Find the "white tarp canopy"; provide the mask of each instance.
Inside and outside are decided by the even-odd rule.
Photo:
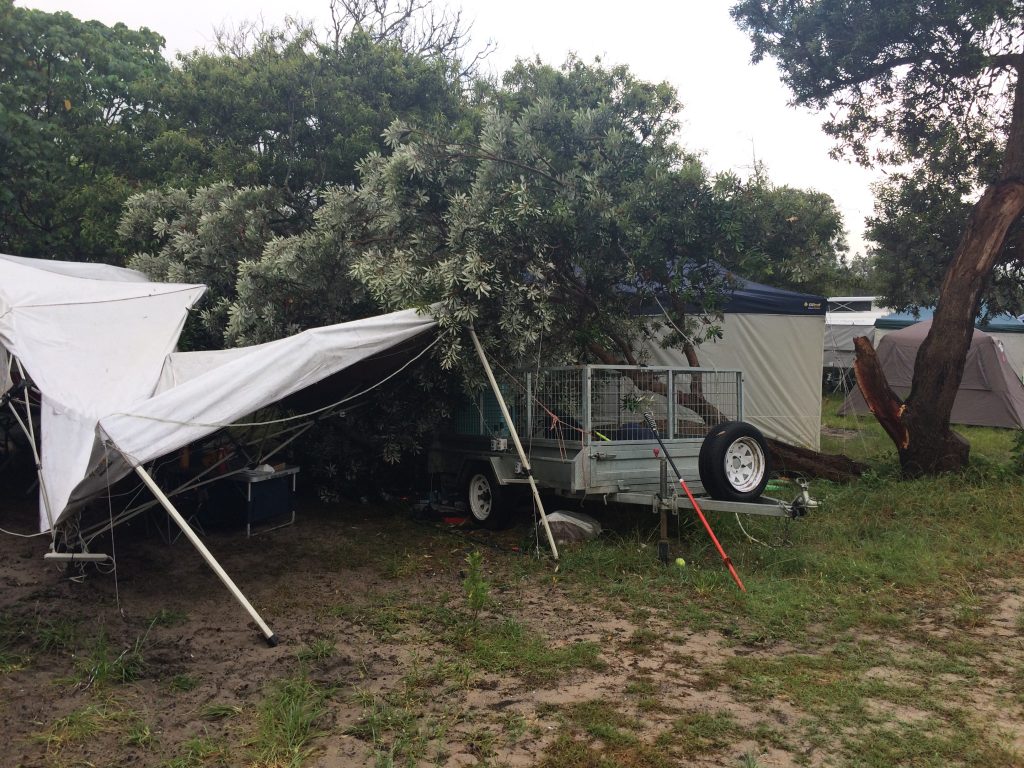
[[[48,530],[71,503],[74,495],[103,456],[97,449],[96,424],[101,417],[153,395],[166,356],[173,350],[190,307],[202,296],[205,286],[146,282],[138,272],[108,267],[5,257],[0,260],[0,345],[21,364],[42,395],[40,418],[41,442],[41,530]]]
[[[135,466],[175,450],[239,418],[432,328],[436,321],[412,310],[307,331],[267,344],[212,353],[172,353],[189,310],[205,290],[204,286],[148,282],[140,273],[115,267],[0,256],[0,348],[19,361],[42,395],[41,436],[41,530],[47,530],[80,501],[89,498]],[[114,476],[104,469],[105,439],[127,460]],[[11,381],[0,381],[6,391]]]

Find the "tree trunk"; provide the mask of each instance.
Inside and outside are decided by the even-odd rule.
[[[854,372],[857,384],[868,408],[899,449],[905,448],[909,443],[909,437],[906,426],[901,420],[906,408],[903,401],[889,386],[871,342],[865,337],[855,337],[853,341],[855,352]]]
[[[917,354],[911,391],[897,418],[906,436],[897,443],[902,471],[908,478],[958,469],[966,465],[969,455],[969,445],[949,428],[951,409],[961,382],[982,293],[1002,249],[1007,231],[1024,211],[1024,183],[1015,180],[1000,182],[990,187],[975,206],[961,242],[944,278],[930,331]],[[876,390],[870,394],[861,387],[867,401],[874,397],[880,402],[886,398]]]

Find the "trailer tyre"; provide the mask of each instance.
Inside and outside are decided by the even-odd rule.
[[[507,525],[510,515],[509,503],[503,488],[497,481],[491,468],[484,465],[475,465],[468,468],[463,477],[463,487],[467,508],[475,524],[490,529],[500,529]]]
[[[712,498],[730,501],[749,501],[759,498],[767,485],[769,473],[768,455],[766,442],[760,430],[745,422],[735,421],[721,424],[710,430],[701,447],[698,459],[698,469],[702,484]]]

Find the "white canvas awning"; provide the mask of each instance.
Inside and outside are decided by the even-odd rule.
[[[165,357],[174,349],[189,309],[203,294],[205,286],[146,282],[139,273],[107,266],[33,260],[6,256],[0,259],[0,346],[17,359],[42,395],[40,422],[41,436],[41,531],[50,528],[49,511],[55,524],[76,490],[93,469],[99,455],[96,449],[96,424],[101,416],[153,395]]]
[[[262,345],[215,352],[178,353],[169,357],[162,385],[166,388],[145,400],[101,418],[100,429],[135,466],[178,449],[265,406],[289,396],[363,360],[395,346],[432,328],[436,321],[411,309],[336,325],[310,329],[299,334]]]
[[[55,524],[76,506],[136,466],[173,451],[244,416],[433,328],[435,320],[411,310],[311,330],[266,344],[217,352],[172,353],[188,312],[205,290],[205,286],[150,283],[140,273],[109,266],[35,260],[0,256],[0,347],[19,361],[42,395],[41,438],[41,531],[50,528],[45,501]],[[110,469],[108,447],[127,461]]]

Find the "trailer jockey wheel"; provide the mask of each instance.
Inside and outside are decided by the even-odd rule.
[[[748,423],[736,421],[722,423],[711,430],[702,444],[698,459],[698,470],[704,488],[712,498],[731,501],[749,501],[759,498],[767,485],[769,472],[767,447],[764,437],[758,429]]]
[[[499,529],[505,527],[509,517],[509,506],[502,487],[497,481],[490,467],[479,464],[469,467],[464,476],[463,486],[468,509],[475,524],[491,529]]]

